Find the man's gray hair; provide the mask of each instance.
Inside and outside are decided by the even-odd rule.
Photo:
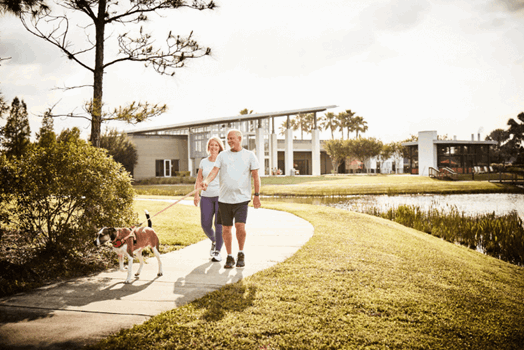
[[[243,135],[241,131],[237,129],[230,129],[227,134],[228,135],[230,135],[228,134],[232,132],[236,133],[237,136],[239,136],[241,141],[242,141],[243,137]]]

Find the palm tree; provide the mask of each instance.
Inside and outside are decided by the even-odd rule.
[[[321,120],[320,127],[324,130],[330,129],[331,133],[332,139],[334,139],[334,131],[338,129],[340,124],[339,120],[336,115],[332,112],[328,112],[323,116],[322,115]]]
[[[347,129],[348,134],[348,138],[349,140],[349,135],[352,130],[353,124],[353,117],[355,113],[356,112],[352,112],[350,109],[343,112],[340,112],[337,116],[338,121],[339,119],[339,128],[342,133],[342,140],[343,138],[343,133],[344,129]]]
[[[359,136],[359,131],[363,133],[365,133],[368,129],[367,123],[364,119],[363,117],[359,116],[353,118],[354,122],[353,131],[357,132],[356,133],[356,138],[360,137]]]

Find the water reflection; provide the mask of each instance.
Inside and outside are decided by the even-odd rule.
[[[476,194],[442,195],[422,194],[420,195],[400,195],[396,196],[380,195],[353,196],[341,197],[274,198],[269,199],[279,201],[329,206],[347,210],[358,211],[362,211],[366,208],[374,207],[383,211],[403,205],[412,205],[417,206],[424,210],[428,210],[434,208],[445,210],[451,206],[456,206],[459,212],[463,212],[468,215],[473,215],[491,213],[498,215],[508,214],[512,211],[517,211],[520,217],[524,219],[524,194]]]

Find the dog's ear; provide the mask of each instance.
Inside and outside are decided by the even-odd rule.
[[[117,232],[116,228],[108,228],[108,232],[110,236],[111,240],[113,240],[114,241],[117,237]]]

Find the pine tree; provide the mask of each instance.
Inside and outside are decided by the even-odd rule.
[[[42,125],[39,131],[36,135],[37,143],[42,146],[48,145],[56,141],[56,135],[54,131],[54,120],[51,113],[51,109],[47,110],[43,116]]]
[[[21,158],[30,146],[30,128],[26,103],[22,100],[21,102],[16,96],[12,103],[5,127],[3,129],[3,140],[2,145],[8,158]]]

